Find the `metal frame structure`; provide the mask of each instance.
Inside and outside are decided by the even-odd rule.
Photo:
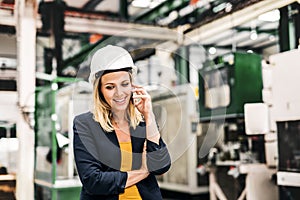
[[[76,198],[79,194],[81,190],[81,184],[78,177],[74,176],[74,170],[73,151],[72,146],[70,143],[68,154],[67,165],[68,173],[64,179],[59,179],[58,174],[58,165],[57,161],[58,157],[57,136],[58,131],[57,128],[57,123],[58,117],[56,105],[57,100],[58,84],[69,83],[74,83],[80,80],[76,79],[67,77],[51,77],[46,75],[47,81],[51,81],[44,86],[37,87],[36,92],[36,96],[35,121],[36,121],[35,134],[35,177],[34,182],[37,187],[44,188],[40,191],[49,190],[51,195],[51,200],[63,199]],[[51,163],[51,176],[49,177],[41,172],[37,168],[37,162],[42,162],[38,160],[37,153],[37,147],[39,146],[39,142],[41,134],[46,135],[48,134],[47,129],[50,127],[45,127],[44,128],[45,124],[40,124],[38,117],[45,117],[46,120],[51,120],[50,145],[51,153],[50,157]],[[46,105],[50,106],[50,113],[45,112],[45,105],[39,109],[39,103],[43,97],[45,98],[44,101],[46,101]],[[71,141],[72,138],[72,134],[68,129],[68,136]],[[50,99],[43,95],[43,93],[50,95]],[[35,195],[38,196],[37,193],[39,190],[35,190]],[[70,112],[66,115],[69,115],[73,112]],[[46,92],[48,89],[49,93]]]

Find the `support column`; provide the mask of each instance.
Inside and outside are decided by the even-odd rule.
[[[19,141],[18,164],[17,168],[16,193],[16,199],[21,200],[34,199],[34,128],[33,114],[34,116],[35,92],[35,77],[36,55],[36,11],[35,0],[16,0],[15,5],[16,32],[17,34],[17,68],[18,72],[17,85],[19,109],[19,115],[17,123],[17,136]]]
[[[293,20],[295,28],[295,39],[296,45],[295,43],[295,48],[298,48],[300,45],[300,4],[298,3],[294,3],[292,6],[295,11],[295,16],[294,14]]]
[[[120,4],[119,8],[120,16],[122,19],[126,19],[126,21],[129,17],[128,12],[128,2],[123,0],[119,0],[119,6]]]
[[[179,83],[177,84],[183,84],[188,83],[190,82],[189,71],[189,48],[186,46],[184,46],[179,48],[176,55],[175,56],[175,69],[176,69],[179,76]]]
[[[287,51],[291,49],[290,46],[289,29],[289,20],[288,11],[288,7],[286,6],[287,7],[280,8],[280,14],[279,31],[279,38],[280,52],[282,52]]]

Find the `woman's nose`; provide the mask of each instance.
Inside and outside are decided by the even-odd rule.
[[[124,89],[121,87],[116,87],[116,89],[115,93],[117,96],[121,96],[124,92]]]

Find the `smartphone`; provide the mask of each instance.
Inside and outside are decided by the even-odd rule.
[[[132,98],[131,96],[132,100],[132,101],[134,105],[140,101],[142,99],[138,98],[133,98],[137,96],[137,93],[136,92],[132,92]]]

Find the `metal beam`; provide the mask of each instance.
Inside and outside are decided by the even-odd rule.
[[[299,0],[297,5],[291,5],[294,6],[294,9],[297,10],[297,14],[295,14],[294,18],[293,16],[294,20],[292,21],[294,21],[295,29],[295,35],[296,41],[294,42],[296,42],[295,46],[298,47],[296,46],[300,46],[300,3],[299,5],[300,1]]]
[[[97,33],[107,35],[112,35],[127,37],[140,38],[151,39],[166,40],[177,41],[177,32],[173,30],[168,28],[155,26],[145,25],[130,23],[111,21],[96,19],[89,19],[74,17],[65,17],[65,32],[84,33]]]
[[[177,39],[177,34],[176,30],[165,27],[156,26],[133,23],[123,22],[109,20],[97,19],[93,18],[93,19],[86,17],[77,17],[65,16],[65,32],[82,33],[97,33],[105,35],[114,35],[127,37],[140,38],[161,40],[165,40],[176,41]],[[15,27],[16,23],[15,17],[12,15],[7,15],[5,16],[1,16],[0,21],[0,25],[12,26]],[[36,25],[37,29],[41,29],[42,23],[39,14],[37,18]]]
[[[279,40],[280,52],[282,52],[287,51],[291,49],[290,44],[290,39],[289,18],[289,14],[288,7],[284,7],[280,9],[280,18],[279,35]]]
[[[86,11],[91,11],[95,10],[96,6],[100,3],[102,3],[100,2],[104,0],[91,0],[89,1],[81,8]]]
[[[298,0],[264,0],[254,4],[239,11],[237,11],[231,14],[204,25],[185,34],[184,44],[187,45],[191,44],[195,42],[199,42],[204,41],[214,35],[222,33],[224,31],[240,25],[258,17],[260,15],[269,11],[283,7],[297,1]]]
[[[126,21],[129,17],[128,10],[128,2],[127,0],[123,1],[125,0],[119,0],[119,10],[120,16],[122,19],[126,19]]]

